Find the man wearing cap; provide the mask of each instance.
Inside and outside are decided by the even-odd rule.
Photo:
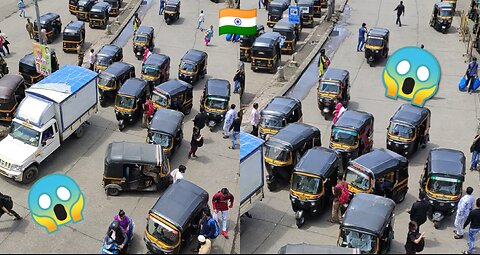
[[[228,212],[229,208],[233,207],[234,200],[234,196],[231,194],[227,188],[223,188],[214,195],[212,199],[212,203],[215,215],[217,215],[219,211],[220,213],[221,211],[222,226],[222,230],[221,234],[227,239],[229,238],[228,235],[227,228]],[[230,202],[230,205],[228,205],[228,202]]]
[[[200,248],[198,254],[210,254],[211,252],[211,242],[210,240],[205,238],[205,236],[201,235],[199,235],[198,238],[198,240],[200,244]]]

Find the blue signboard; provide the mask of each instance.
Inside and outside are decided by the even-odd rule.
[[[298,6],[290,6],[289,9],[289,22],[295,24],[301,23],[300,22],[300,10]]]

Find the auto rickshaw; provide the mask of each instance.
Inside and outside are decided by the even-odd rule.
[[[409,156],[415,153],[420,145],[424,149],[429,139],[429,132],[431,121],[431,111],[425,107],[418,107],[408,103],[401,105],[392,117],[388,129],[386,142],[387,144],[387,149],[394,151],[405,156]]]
[[[7,74],[9,73],[9,69],[7,63],[4,58],[0,55],[0,77],[2,77]]]
[[[164,18],[167,25],[169,25],[174,21],[178,20],[180,16],[180,8],[181,4],[180,0],[167,0],[165,4],[164,14]]]
[[[80,0],[69,0],[69,10],[70,14],[71,14],[75,15],[77,11],[78,1]]]
[[[111,17],[117,17],[119,15],[121,6],[122,6],[122,0],[102,0],[105,2],[109,4],[110,4],[109,15]]]
[[[73,52],[77,53],[77,48],[78,46],[82,47],[84,45],[85,39],[85,25],[83,21],[72,21],[66,25],[63,31],[63,51],[66,52]]]
[[[281,48],[281,53],[289,54],[293,54],[295,52],[295,48],[297,43],[297,33],[296,28],[294,24],[289,22],[288,19],[283,18],[277,22],[273,28],[272,32],[277,32],[282,35],[285,39]]]
[[[226,113],[228,110],[231,92],[231,85],[229,81],[220,79],[208,79],[205,85],[202,96],[200,100],[200,110],[207,112],[207,124],[209,128],[212,132],[217,124],[223,121]]]
[[[26,55],[19,61],[19,74],[24,78],[26,86],[29,87],[38,82],[44,78],[43,74],[38,73],[36,67],[33,53],[30,53]],[[52,49],[50,49],[52,69],[52,73],[58,70],[59,69],[59,65],[57,57],[55,51]]]
[[[430,21],[430,26],[432,27],[438,31],[440,31],[445,34],[447,31],[451,26],[453,20],[454,10],[453,6],[450,3],[446,2],[439,2],[441,3],[436,3],[434,4],[434,8]]]
[[[276,32],[267,32],[257,37],[252,47],[252,51],[251,60],[252,58],[251,67],[251,71],[256,71],[260,69],[269,71],[272,73],[276,72],[278,67],[281,63],[281,49],[280,45],[281,35]]]
[[[290,123],[301,122],[303,114],[301,101],[295,98],[278,96],[271,99],[271,100],[260,113],[259,128],[259,137],[267,141],[269,136],[274,135],[281,129]]]
[[[420,191],[426,192],[426,199],[429,203],[430,206],[428,215],[436,228],[440,228],[440,223],[445,217],[453,214],[456,210],[462,194],[463,186],[463,182],[465,181],[466,161],[464,153],[457,150],[442,148],[437,148],[431,150],[428,156],[424,171],[420,178]]]
[[[89,14],[89,27],[92,28],[99,28],[106,29],[109,19],[109,10],[110,6],[108,3],[104,2],[100,2],[98,3],[97,3],[90,9]]]
[[[173,79],[163,83],[155,87],[153,91],[152,98],[153,104],[156,109],[164,108],[176,110],[181,112],[187,115],[190,113],[193,106],[193,86],[185,82],[177,79]]]
[[[89,13],[92,8],[97,2],[97,0],[79,0],[77,5],[77,9],[76,14],[77,19],[82,21],[89,22]]]
[[[345,179],[348,184],[348,188],[351,195],[362,193],[369,193],[387,197],[398,203],[403,202],[408,191],[408,160],[404,157],[387,149],[379,148],[350,161],[345,174]]]
[[[355,248],[360,250],[362,254],[386,254],[390,249],[394,235],[395,213],[394,215],[395,202],[390,199],[371,194],[357,194],[351,201],[346,211],[342,222],[340,226],[340,231],[337,242],[337,246],[344,247]]]
[[[101,106],[104,107],[106,106],[106,98],[115,98],[118,91],[124,82],[131,78],[135,78],[135,67],[130,64],[122,62],[116,62],[111,65],[97,77],[97,84],[99,92],[99,101]]]
[[[390,33],[388,29],[375,27],[368,31],[367,36],[365,47],[365,57],[372,68],[374,61],[380,57],[387,58],[389,50],[389,37]]]
[[[156,144],[161,145],[164,153],[169,159],[173,154],[181,145],[183,137],[183,126],[184,114],[178,111],[174,110],[163,108],[156,110],[156,111],[148,129],[147,139],[147,143]]]
[[[13,119],[17,108],[19,104],[25,96],[25,92],[26,86],[23,77],[19,75],[8,74],[0,78],[0,121],[9,122]]]
[[[450,4],[452,5],[453,11],[454,13],[456,8],[457,2],[457,0],[441,0],[441,2],[451,3]]]
[[[302,27],[314,27],[314,0],[298,0],[297,6],[300,8],[301,17],[301,21]]]
[[[321,8],[326,8],[327,6],[327,0],[314,0],[314,17],[318,17],[317,18],[321,17]]]
[[[190,241],[192,236],[196,236],[200,228],[199,223],[203,216],[203,209],[208,208],[209,196],[208,192],[191,182],[186,180],[180,180],[175,185],[171,185],[158,200],[149,212],[144,240],[146,244],[148,251],[155,254],[161,253],[170,254],[178,254],[183,247]]]
[[[59,15],[54,13],[49,13],[42,15],[40,18],[41,29],[45,29],[46,30],[47,42],[43,42],[48,44],[52,43],[55,38],[61,35],[62,31],[62,23]],[[39,41],[39,36],[37,22],[36,20],[34,21],[33,36],[34,40]]]
[[[95,60],[94,68],[97,73],[99,73],[115,62],[119,62],[123,60],[123,52],[122,48],[112,44],[107,44],[102,46],[102,47],[98,52],[95,57],[96,61]]]
[[[287,10],[290,5],[291,0],[273,0],[268,6],[268,13],[267,26],[271,28],[281,19],[285,10]]]
[[[320,147],[315,147],[308,150],[295,167],[291,178],[290,197],[292,208],[295,213],[296,224],[299,229],[305,223],[305,212],[313,216],[318,216],[325,208],[329,206],[333,198],[332,188],[336,185],[338,174],[343,172],[341,159],[334,150]]]
[[[139,60],[143,59],[145,48],[143,47],[147,47],[150,51],[153,51],[154,47],[154,29],[153,27],[145,26],[140,26],[135,32],[135,33],[133,37],[133,51],[136,56]]]
[[[240,61],[246,62],[250,62],[251,61],[252,51],[252,46],[256,38],[265,32],[265,29],[263,25],[257,25],[257,31],[256,35],[246,36],[241,36],[240,39]]]
[[[205,52],[193,49],[189,49],[182,58],[179,65],[178,78],[179,79],[192,84],[196,82],[201,78],[204,78],[207,73],[208,54]]]
[[[147,82],[143,80],[136,78],[131,78],[126,81],[118,91],[116,98],[115,105],[115,109],[116,119],[118,120],[119,130],[122,131],[125,127],[125,122],[132,124],[137,120],[142,117],[143,109],[143,105],[145,104],[147,95],[149,94]]]
[[[350,248],[344,247],[340,247],[329,245],[314,245],[303,243],[299,244],[288,244],[280,248],[277,254],[361,254],[359,249]]]
[[[146,60],[142,65],[141,78],[148,82],[151,90],[152,91],[155,86],[164,82],[168,81],[170,76],[170,57],[165,55],[161,54],[152,53]]]
[[[105,156],[103,182],[103,186],[107,194],[111,196],[118,196],[123,191],[156,191],[166,187],[170,184],[170,166],[169,159],[164,154],[162,150],[156,145],[142,143],[120,142],[113,142],[108,145]],[[155,173],[158,183],[155,183],[154,178],[150,175],[144,173]]]
[[[279,184],[289,183],[294,167],[300,160],[307,150],[316,146],[321,146],[321,134],[319,129],[313,126],[302,123],[291,123],[281,130],[265,142],[265,151],[264,160],[267,173],[267,186],[270,191],[274,191]]]
[[[327,70],[321,78],[317,87],[317,93],[318,107],[326,120],[331,116],[332,116],[335,109],[337,103],[341,102],[344,107],[347,107],[350,99],[349,91],[350,89],[349,78],[349,71],[343,69],[329,68]]]

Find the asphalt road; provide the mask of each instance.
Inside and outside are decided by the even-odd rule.
[[[395,26],[395,14],[393,10],[399,2],[378,0],[354,1],[347,2],[352,11],[345,26],[348,31],[345,41],[341,44],[332,59],[332,67],[349,69],[351,80],[351,99],[348,109],[371,112],[375,118],[374,148],[386,148],[386,129],[391,116],[404,101],[394,101],[386,98],[381,76],[386,61],[382,61],[373,68],[366,63],[363,53],[357,53],[355,49],[357,41],[358,29],[363,21],[371,28],[376,26],[390,28],[390,55],[401,47],[425,45],[425,49],[433,53],[441,64],[442,76],[439,90],[435,97],[426,103],[426,107],[430,108],[432,112],[430,135],[431,140],[426,149],[419,150],[410,160],[409,177],[409,193],[404,202],[396,206],[395,238],[390,253],[403,253],[409,219],[408,210],[417,197],[419,185],[418,181],[430,148],[444,147],[461,150],[466,154],[468,165],[471,157],[469,151],[470,144],[477,131],[477,112],[479,101],[477,94],[469,95],[458,91],[458,81],[466,70],[465,58],[461,55],[466,52],[466,46],[459,41],[459,36],[456,30],[459,26],[459,16],[455,17],[452,27],[447,34],[441,34],[428,25],[434,1],[405,0],[406,14],[402,18],[403,27]],[[275,192],[270,192],[265,187],[266,197],[250,211],[254,219],[241,218],[241,253],[276,253],[284,244],[307,242],[305,243],[336,245],[338,233],[338,225],[329,224],[330,208],[317,219],[308,219],[302,229],[296,228],[294,214],[290,205],[288,188]],[[426,233],[425,253],[459,253],[466,248],[466,239],[454,241],[452,232],[454,216],[445,220],[437,231],[429,220],[421,227]],[[325,147],[329,142],[331,123],[323,119],[317,106],[316,100],[315,83],[302,102],[304,115],[303,122],[320,127],[322,134],[322,143]],[[464,188],[471,186],[475,189],[474,196],[479,197],[478,172],[467,172]],[[459,1],[458,10],[467,10],[468,3]],[[309,87],[306,83],[301,86]]]

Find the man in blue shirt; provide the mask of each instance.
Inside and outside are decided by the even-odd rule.
[[[357,52],[363,51],[362,50],[362,49],[365,43],[365,37],[367,33],[367,30],[366,23],[363,23],[361,27],[360,29],[359,27],[359,35],[358,39]]]
[[[160,3],[159,14],[159,15],[163,15],[164,14],[165,0],[160,0],[159,5]]]
[[[471,94],[473,90],[473,86],[474,78],[477,76],[478,68],[477,58],[475,57],[474,57],[472,62],[469,63],[468,67],[466,72],[467,80],[468,93]]]

